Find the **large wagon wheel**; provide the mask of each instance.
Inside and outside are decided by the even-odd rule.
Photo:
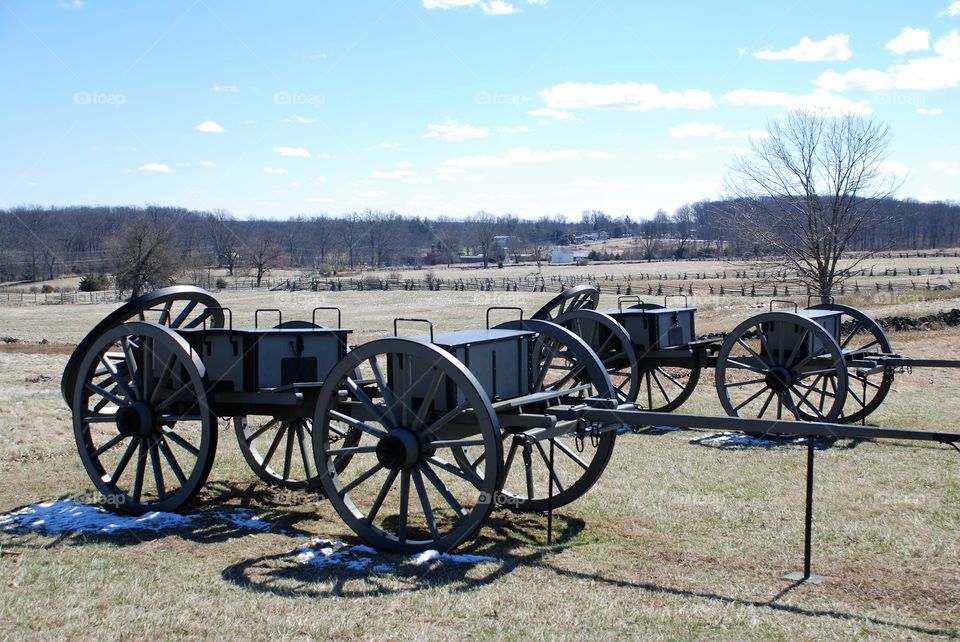
[[[73,392],[73,425],[80,456],[86,471],[108,504],[124,512],[139,514],[149,510],[170,511],[178,509],[196,495],[207,478],[214,458],[217,438],[216,418],[208,403],[206,374],[203,364],[184,339],[168,328],[154,323],[130,322],[107,330],[95,339],[81,359]]]
[[[192,286],[173,286],[146,293],[131,300],[110,313],[91,330],[78,345],[67,362],[61,381],[61,393],[68,407],[72,407],[73,396],[80,360],[88,351],[93,342],[108,330],[130,321],[150,321],[173,328],[190,328],[199,326],[206,320],[208,327],[224,327],[224,314],[217,300],[208,291]]]
[[[856,308],[840,304],[816,304],[809,309],[841,311],[841,330],[838,342],[845,358],[849,360],[861,359],[870,354],[883,353],[889,354],[894,352],[891,343],[883,330],[875,320]],[[855,423],[863,420],[879,407],[889,392],[894,379],[894,369],[888,367],[879,372],[868,372],[857,369],[848,369],[847,399],[838,421],[849,423]]]
[[[841,349],[834,338],[822,327],[810,319],[789,312],[770,312],[755,316],[738,325],[726,338],[718,354],[716,370],[716,385],[720,401],[729,416],[784,419],[831,422],[838,418],[843,409],[847,391],[847,372]],[[790,334],[791,340],[778,346],[774,338]]]
[[[504,430],[503,434],[506,457],[503,491],[499,500],[510,509],[523,512],[539,512],[565,505],[582,496],[602,474],[612,454],[617,433],[613,429],[591,436],[590,430],[601,426],[581,426],[580,432],[574,424],[566,434],[526,445],[511,432]],[[531,349],[531,393],[546,392],[560,392],[565,393],[548,401],[547,405],[583,403],[587,398],[617,399],[616,392],[601,361],[583,340],[568,330],[551,322],[538,320],[516,320],[500,324],[498,328],[533,331],[538,334]],[[551,441],[554,448],[554,465],[552,474],[554,487],[552,502],[549,498],[551,470],[548,462]]]
[[[618,402],[622,403],[635,401],[639,390],[639,370],[636,352],[629,336],[623,326],[610,316],[590,309],[574,309],[556,317],[553,322],[565,327],[584,340],[600,359],[614,387]]]
[[[566,289],[533,314],[531,318],[538,320],[552,320],[567,311],[578,309],[596,309],[600,295],[599,289],[591,285],[585,284]]]
[[[296,490],[315,490],[321,487],[319,472],[314,460],[312,440],[312,417],[295,417],[248,415],[240,415],[233,418],[235,434],[242,454],[249,467],[258,477],[269,485]],[[280,329],[321,329],[325,326],[308,321],[290,320],[273,327]],[[339,436],[345,446],[356,445],[359,439],[359,431],[349,429]]]
[[[479,528],[491,510],[502,479],[503,461],[499,424],[488,397],[474,376],[448,353],[435,346],[415,340],[391,337],[368,342],[350,352],[334,367],[320,391],[314,422],[314,456],[320,467],[323,489],[338,514],[361,539],[377,548],[409,552],[431,549],[450,550],[466,540]],[[477,470],[457,464],[452,449],[472,448],[483,454],[483,462]],[[362,431],[359,444],[344,447],[337,438],[349,427]],[[375,386],[358,384],[356,377],[358,367],[365,378],[376,382]],[[340,465],[346,455],[351,457],[345,466]]]

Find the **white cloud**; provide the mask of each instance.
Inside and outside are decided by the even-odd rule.
[[[911,52],[929,50],[930,46],[929,42],[930,34],[929,30],[916,29],[909,27],[904,27],[898,36],[886,43],[885,47],[889,50],[900,55]]]
[[[82,9],[84,6],[84,0],[72,0],[68,2],[60,2],[59,5],[61,8],[70,9]]]
[[[960,0],[954,0],[949,6],[945,12],[948,16],[956,16],[960,15]]]
[[[589,83],[579,83],[565,82],[540,92],[548,108],[561,109],[621,108],[632,111],[643,111],[655,109],[709,109],[714,103],[711,94],[705,90],[690,89],[682,92],[672,91],[662,92],[656,84],[648,83],[623,82],[600,85]]]
[[[459,167],[501,167],[522,164],[550,162],[558,160],[574,160],[607,158],[607,153],[596,151],[562,150],[546,151],[540,151],[532,150],[528,147],[518,147],[508,150],[503,156],[482,155],[449,159],[444,162],[445,165]]]
[[[195,128],[196,131],[207,133],[223,133],[224,129],[216,122],[211,120],[207,120],[197,125]]]
[[[952,88],[960,84],[960,33],[954,30],[936,41],[933,48],[937,55],[911,59],[901,64],[894,65],[885,70],[856,68],[844,73],[829,70],[821,74],[814,82],[819,88],[831,91],[844,91],[857,88],[873,91],[897,89],[904,90],[930,90]]]
[[[891,160],[881,162],[880,167],[880,171],[887,174],[898,177],[906,177],[910,171],[907,165],[899,161]]]
[[[503,0],[492,0],[489,2],[485,2],[481,3],[482,10],[489,15],[506,15],[520,12],[520,10],[513,5]]]
[[[559,121],[567,121],[575,119],[575,115],[571,113],[549,108],[541,108],[528,112],[529,115],[544,119],[548,118],[552,118]],[[540,124],[548,124],[550,121],[542,120],[537,122]]]
[[[309,158],[310,155],[309,151],[302,147],[287,147],[282,146],[273,148],[273,151],[281,155],[281,156],[290,157]]]
[[[940,161],[931,161],[928,165],[932,170],[949,174],[960,174],[960,162],[952,161],[948,162]]]
[[[480,7],[484,14],[491,15],[506,15],[520,13],[521,9],[514,4],[505,0],[422,0],[423,7],[429,10],[436,9],[451,9]],[[527,4],[534,5],[545,5],[547,0],[527,0]]]
[[[781,92],[761,90],[743,89],[730,92],[723,96],[723,102],[736,105],[780,106],[792,110],[821,110],[831,115],[849,114],[866,115],[872,113],[867,101],[855,101],[824,91],[818,91],[811,94],[797,95]]]
[[[263,170],[265,173],[282,175],[287,173],[287,170],[283,168],[268,167],[264,167]]]
[[[399,147],[399,144],[395,143],[387,142],[382,142],[384,143],[380,143],[376,146],[380,149],[391,149]]]
[[[823,40],[815,42],[805,35],[796,45],[777,51],[770,49],[766,49],[752,53],[754,57],[763,60],[788,60],[804,62],[843,61],[850,59],[852,55],[848,45],[849,35],[841,33],[828,36]]]
[[[531,131],[531,129],[525,126],[518,126],[514,127],[508,126],[502,126],[497,128],[497,132],[508,135],[512,135],[522,133],[527,133]]]
[[[396,169],[389,171],[382,171],[376,170],[371,173],[371,177],[375,179],[397,180],[401,180],[405,178],[411,178],[417,176],[416,172],[412,170],[412,163],[405,161],[396,163]]]
[[[485,138],[488,134],[487,130],[469,125],[461,125],[454,121],[448,121],[443,124],[428,124],[428,133],[424,135],[424,138],[438,138],[441,140],[449,142],[460,142],[470,139]]]
[[[137,168],[140,171],[145,171],[165,173],[170,173],[172,172],[171,168],[167,165],[162,163],[157,163],[148,163]]]
[[[396,167],[403,169],[410,168],[412,167],[412,163],[407,161],[397,162]]]
[[[215,84],[211,87],[211,91],[215,93],[236,93],[239,91],[237,85],[223,85]]]
[[[216,165],[215,162],[207,160],[200,160],[199,159],[198,164],[205,167],[213,167]]]
[[[923,108],[921,107],[916,110],[918,114],[929,116],[937,116],[943,114],[943,109],[939,108]]]
[[[739,131],[728,130],[714,123],[691,122],[671,127],[669,131],[672,138],[706,137],[710,137],[718,139],[730,139],[739,138],[743,139],[752,137],[757,138],[767,137],[767,133],[762,130],[756,129],[741,130]]]

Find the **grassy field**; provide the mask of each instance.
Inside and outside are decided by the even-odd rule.
[[[477,564],[415,563],[405,556],[381,555],[366,568],[299,564],[296,549],[315,537],[359,543],[327,504],[310,494],[270,489],[246,467],[229,427],[224,427],[210,480],[190,513],[201,516],[184,526],[157,532],[120,530],[113,534],[49,533],[0,525],[0,630],[5,638],[166,638],[180,636],[283,638],[590,638],[907,638],[960,636],[960,467],[957,453],[943,446],[902,442],[840,441],[817,452],[814,570],[830,578],[822,585],[795,585],[781,577],[801,565],[805,449],[798,445],[728,448],[698,442],[702,434],[689,431],[619,438],[610,466],[589,494],[558,512],[554,545],[545,545],[545,517],[497,512],[476,538],[457,551],[492,557]],[[104,305],[0,307],[0,336],[19,339],[0,348],[0,514],[55,498],[90,500],[93,487],[78,461],[68,411],[59,395],[59,378],[72,346],[112,307]],[[285,318],[308,318],[314,306],[340,306],[353,344],[392,334],[394,316],[430,317],[440,331],[482,326],[486,307],[519,305],[531,313],[553,294],[521,292],[236,292],[217,295],[233,310],[235,326],[250,325],[255,308],[282,308]],[[950,370],[919,370],[898,376],[885,405],[869,420],[881,426],[957,430],[959,376]],[[919,315],[960,306],[956,292],[921,293],[850,300],[876,316]],[[896,350],[912,356],[947,357],[960,354],[960,328],[938,328],[890,335]],[[761,300],[731,298],[697,301],[699,333],[727,330],[766,306]],[[701,414],[721,414],[709,371],[683,411]],[[272,526],[264,532],[222,517],[247,508]],[[657,265],[666,272],[704,270],[697,264]],[[545,270],[581,274],[586,269],[569,267]],[[615,297],[604,297],[600,307],[615,307]]]

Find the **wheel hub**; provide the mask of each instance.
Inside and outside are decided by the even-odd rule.
[[[411,431],[401,428],[393,430],[386,436],[380,440],[376,448],[376,455],[380,464],[389,470],[410,469],[418,462],[420,455],[420,447],[418,439]]]
[[[770,389],[779,392],[789,389],[793,384],[793,374],[789,369],[782,366],[774,366],[765,374],[765,384]]]
[[[154,414],[149,405],[141,401],[137,401],[130,405],[119,408],[116,413],[115,420],[118,429],[121,434],[130,437],[134,436],[145,437],[155,430],[157,425]]]

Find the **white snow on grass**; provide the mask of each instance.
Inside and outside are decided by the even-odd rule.
[[[426,566],[432,563],[475,564],[499,561],[493,557],[478,555],[441,553],[436,550],[427,550],[401,561],[392,563],[384,558],[374,549],[366,545],[349,546],[343,542],[316,538],[311,544],[298,547],[292,552],[298,564],[329,568],[343,568],[358,572],[375,574],[394,573],[401,567],[406,565],[417,566]]]
[[[807,438],[801,437],[789,439],[772,435],[768,437],[755,437],[741,432],[722,432],[713,433],[691,439],[689,443],[708,446],[731,447],[764,447],[805,444]]]
[[[213,513],[183,514],[154,511],[138,516],[114,513],[97,506],[82,503],[72,499],[60,499],[51,501],[35,503],[10,513],[0,514],[0,531],[18,531],[27,530],[47,534],[55,534],[71,532],[103,534],[113,534],[119,531],[157,531],[178,529],[192,526],[202,520],[214,519],[228,522],[239,527],[263,532],[270,530],[272,524],[259,518],[253,511],[246,509]]]

